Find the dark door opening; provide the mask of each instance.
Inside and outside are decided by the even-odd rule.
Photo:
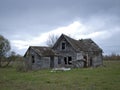
[[[50,68],[54,68],[54,57],[50,57]]]
[[[93,60],[92,62],[92,58],[90,58],[90,66],[92,66]]]
[[[65,64],[67,64],[67,58],[65,56],[64,59]]]
[[[68,64],[72,64],[72,57],[69,56],[68,59]]]
[[[31,59],[32,57],[32,62],[34,65],[35,61],[35,57],[32,55]]]
[[[87,56],[82,57],[84,58],[84,67],[87,67]]]

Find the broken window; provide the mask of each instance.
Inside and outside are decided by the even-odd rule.
[[[64,57],[64,60],[65,64],[71,65],[72,63],[72,57],[70,56],[66,57]]]
[[[61,46],[62,50],[65,50],[66,46],[66,43],[64,42],[62,42],[62,48]]]

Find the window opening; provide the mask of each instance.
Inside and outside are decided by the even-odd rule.
[[[35,59],[33,55],[32,58],[32,63],[35,63]]]
[[[62,50],[64,50],[66,45],[65,42],[62,42]]]

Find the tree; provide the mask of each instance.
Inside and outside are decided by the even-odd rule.
[[[48,41],[47,39],[46,43],[49,47],[53,47],[53,46],[56,42],[58,38],[58,36],[53,34],[50,34],[48,37]]]
[[[11,51],[9,55],[10,56],[6,58],[6,64],[2,67],[7,67],[10,63],[11,61],[15,61],[16,57],[17,57],[15,52],[13,51]]]
[[[1,34],[0,36],[0,68],[1,66],[2,58],[6,56],[6,54],[10,51],[11,47],[9,42],[8,39],[4,38]]]

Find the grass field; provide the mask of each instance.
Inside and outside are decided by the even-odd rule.
[[[92,68],[76,69],[72,69],[71,71],[67,71],[63,72],[61,71],[53,72],[49,72],[52,70],[44,70],[25,72],[17,72],[15,68],[0,68],[0,90],[120,90],[120,61],[105,61],[104,63],[104,67]]]

